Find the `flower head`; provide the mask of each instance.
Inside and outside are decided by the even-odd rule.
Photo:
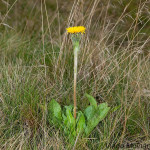
[[[86,28],[83,26],[74,26],[76,27],[72,27],[66,28],[67,32],[72,34],[83,33],[81,34],[85,33]]]

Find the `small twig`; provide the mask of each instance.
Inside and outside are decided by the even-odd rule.
[[[76,138],[75,144],[74,145],[73,150],[75,150],[76,145],[80,134],[80,131]]]

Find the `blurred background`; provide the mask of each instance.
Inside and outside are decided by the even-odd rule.
[[[61,34],[65,33],[65,28],[70,21],[71,25],[86,25],[88,22],[88,18],[91,17],[91,23],[90,27],[94,26],[99,20],[99,27],[104,21],[111,22],[111,24],[115,23],[122,14],[126,14],[120,21],[119,28],[119,32],[128,30],[131,25],[136,18],[138,18],[137,21],[138,26],[136,28],[136,33],[144,24],[144,27],[141,32],[149,35],[149,28],[150,24],[148,20],[149,20],[149,2],[145,0],[133,0],[129,1],[121,0],[114,0],[112,1],[106,0],[76,0],[32,0],[28,1],[24,0],[0,0],[0,19],[3,24],[1,27],[1,33],[3,28],[11,28],[18,31],[25,33],[30,33],[30,36],[36,32],[40,32],[42,24],[41,23],[43,16],[43,21],[46,31],[49,21],[49,25],[55,33],[59,29]],[[74,12],[73,17],[69,18],[71,11]],[[107,15],[106,13],[107,10]]]

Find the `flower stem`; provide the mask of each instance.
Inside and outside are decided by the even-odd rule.
[[[77,64],[78,54],[79,46],[75,46],[74,49],[74,117],[76,120],[76,104],[77,106],[76,101],[76,91],[77,77]]]

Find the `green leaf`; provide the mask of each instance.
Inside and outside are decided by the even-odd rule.
[[[72,114],[73,110],[73,106],[69,105],[71,106],[65,106],[65,114],[62,115],[63,119],[63,128],[66,135],[71,136],[76,136],[74,135],[75,131],[75,120]]]
[[[81,134],[84,130],[86,125],[85,123],[85,119],[84,114],[80,111],[78,112],[77,123],[77,134]]]
[[[87,125],[85,129],[85,135],[88,136],[89,136],[89,135],[92,131],[98,124],[99,122],[103,120],[106,116],[110,108],[107,106],[107,103],[103,103],[99,105],[97,110],[96,111],[96,112],[93,117],[88,120]]]
[[[109,108],[107,103],[101,103],[103,104],[98,105],[98,111],[99,117],[99,121],[103,120],[106,116],[109,110],[110,110],[110,106]]]
[[[67,117],[63,114],[62,113],[63,122],[63,126],[61,127],[65,128],[66,125],[67,127]]]
[[[96,115],[90,120],[89,120],[85,129],[85,135],[88,136],[89,136],[89,135],[96,126],[98,125],[99,121],[98,116]]]
[[[58,102],[57,102],[53,99],[49,102],[48,107],[48,113],[49,121],[50,123],[54,123],[56,125],[61,124],[62,118],[61,106],[60,106]]]
[[[121,105],[117,105],[119,106],[116,106],[109,111],[112,112],[112,113],[118,110],[119,108],[120,110]]]
[[[63,120],[63,129],[66,136],[68,136],[69,142],[73,144],[75,139],[76,134],[75,127],[75,120],[72,113],[73,113],[73,106],[69,105],[71,106],[65,106],[65,114],[62,114]]]
[[[90,95],[86,93],[85,95],[88,99],[90,101],[90,105],[95,106],[93,107],[97,108],[97,103],[95,99],[93,99],[95,98]]]
[[[86,117],[87,120],[90,120],[95,114],[96,110],[94,106],[89,106],[85,109],[84,113]]]
[[[72,131],[75,129],[75,119],[72,114],[72,110],[71,106],[65,106],[66,110],[67,123],[67,127]]]

